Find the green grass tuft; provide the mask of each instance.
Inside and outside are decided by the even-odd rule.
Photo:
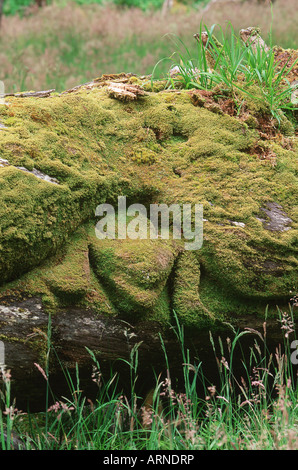
[[[174,312],[176,324],[174,331],[181,348],[184,383],[182,389],[176,390],[172,383],[171,369],[165,344],[160,336],[168,375],[162,380],[156,376],[156,385],[143,400],[137,393],[137,383],[139,362],[138,353],[139,343],[131,349],[129,360],[122,360],[129,368],[131,394],[124,395],[117,390],[117,376],[112,373],[108,381],[103,378],[98,360],[95,354],[87,348],[93,363],[92,381],[98,385],[98,395],[95,402],[86,399],[81,389],[79,371],[76,366],[75,379],[61,364],[70,392],[71,399],[52,397],[54,405],[48,406],[51,393],[48,364],[45,371],[37,366],[47,382],[46,411],[38,414],[19,414],[11,400],[10,373],[2,368],[3,390],[0,396],[2,407],[0,414],[0,446],[3,451],[13,448],[48,450],[251,450],[288,450],[297,448],[298,407],[297,403],[298,393],[295,363],[297,356],[294,346],[295,331],[292,306],[289,313],[279,311],[279,319],[283,333],[283,344],[273,352],[267,348],[266,314],[262,332],[247,328],[239,332],[232,328],[230,337],[224,343],[219,336],[216,341],[210,332],[210,339],[218,369],[218,384],[210,383],[204,374],[204,365],[199,358],[193,359],[185,345],[185,333]],[[244,356],[241,342],[246,335],[254,339],[248,355]],[[242,355],[243,371],[240,377],[235,368],[235,358]],[[50,323],[47,338],[48,351],[47,358],[52,354],[57,355],[51,344]],[[203,389],[203,395],[198,393],[198,388]]]

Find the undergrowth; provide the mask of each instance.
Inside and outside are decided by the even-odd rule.
[[[246,45],[236,34],[231,23],[225,32],[220,26],[216,32],[216,24],[209,28],[204,25],[204,32],[201,22],[197,44],[196,53],[189,49],[180,38],[175,35],[170,35],[177,49],[173,54],[158,61],[153,70],[151,82],[153,84],[159,66],[165,61],[169,61],[171,65],[169,69],[167,88],[172,89],[182,88],[189,89],[212,90],[216,87],[220,88],[223,94],[227,94],[232,97],[239,110],[245,99],[257,101],[264,110],[268,109],[273,117],[280,124],[282,117],[286,114],[293,114],[295,109],[292,97],[295,89],[291,83],[294,79],[289,80],[292,70],[298,62],[298,58],[290,64],[290,58],[284,63],[276,59],[271,40],[267,50],[264,46],[258,44],[255,51],[253,44]],[[200,38],[207,32],[208,39],[206,44]]]
[[[294,301],[289,313],[278,311],[284,341],[273,353],[267,349],[267,336],[266,317],[261,332],[248,328],[239,332],[231,327],[231,337],[224,342],[218,337],[217,342],[210,332],[210,339],[218,369],[218,385],[208,382],[203,371],[204,364],[198,358],[191,360],[189,351],[185,346],[185,334],[176,317],[175,333],[181,348],[183,363],[184,389],[177,392],[172,385],[171,370],[165,345],[161,336],[167,370],[166,378],[156,377],[156,386],[141,403],[136,391],[138,372],[138,343],[131,349],[130,360],[125,361],[130,371],[131,394],[127,396],[117,391],[117,377],[113,373],[107,382],[103,378],[99,362],[93,352],[88,350],[93,363],[92,380],[98,385],[98,396],[96,402],[86,399],[81,389],[78,366],[75,381],[67,369],[63,369],[71,392],[72,399],[59,398],[42,413],[32,415],[19,412],[10,398],[10,372],[2,368],[3,390],[1,394],[2,410],[0,414],[1,449],[52,450],[160,450],[273,449],[297,449],[298,406],[297,401],[297,374],[294,369],[298,361],[297,341],[294,341],[295,333],[293,318]],[[242,350],[241,341],[246,334],[255,337],[248,357],[242,357],[244,374],[239,377],[234,370],[235,356]],[[47,391],[51,393],[49,369],[36,364],[47,383]],[[50,327],[48,333],[48,356],[56,353],[50,341]],[[205,397],[198,395],[198,385],[203,386]]]
[[[55,89],[60,92],[91,80],[103,74],[110,74],[122,72],[131,72],[141,76],[151,73],[155,63],[162,57],[168,57],[172,51],[172,46],[165,36],[168,32],[180,37],[189,49],[195,48],[195,42],[192,36],[196,33],[202,19],[202,8],[173,9],[170,15],[162,15],[160,9],[143,11],[138,8],[126,8],[118,7],[111,1],[98,1],[99,4],[87,1],[71,2],[67,0],[53,0],[42,8],[22,8],[31,0],[5,0],[4,10],[8,9],[13,14],[20,5],[22,14],[3,15],[0,33],[1,57],[1,69],[0,80],[4,82],[6,93],[21,91]],[[266,2],[253,1],[245,2],[227,2],[223,9],[220,2],[204,13],[204,23],[210,25],[214,23],[223,25],[230,21],[236,31],[247,26],[254,26],[257,21],[266,42],[271,19],[270,10]],[[278,0],[273,5],[275,18],[272,42],[284,48],[297,48],[297,39],[296,0]],[[166,71],[165,62],[157,68],[161,75]],[[206,3],[199,1],[198,6]]]

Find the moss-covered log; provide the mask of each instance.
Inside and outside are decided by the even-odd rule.
[[[157,320],[164,325],[173,320],[173,308],[182,324],[201,327],[217,319],[226,320],[245,314],[263,314],[267,305],[286,304],[297,284],[297,138],[292,124],[283,118],[280,129],[272,120],[268,109],[259,101],[247,100],[239,112],[234,111],[232,99],[218,90],[207,92],[180,90],[171,92],[164,89],[164,83],[150,84],[149,80],[127,75],[102,77],[90,83],[61,94],[52,93],[49,97],[6,97],[6,104],[0,106],[0,118],[3,125],[0,131],[0,302],[40,295],[44,308],[54,313],[62,307],[87,308],[111,319],[116,316],[130,322]],[[204,213],[204,239],[202,248],[187,255],[182,240],[108,240],[99,240],[96,236],[96,207],[103,202],[117,205],[118,196],[126,196],[129,203],[155,204],[202,204]],[[120,98],[110,91],[116,89],[125,89]]]
[[[111,318],[86,309],[77,307],[61,309],[51,317],[45,311],[39,298],[32,298],[22,301],[9,302],[6,306],[0,306],[0,331],[1,351],[0,368],[2,368],[1,360],[4,355],[5,365],[11,376],[11,399],[17,398],[18,408],[26,409],[27,404],[38,410],[43,409],[44,403],[44,395],[47,384],[45,375],[47,370],[52,393],[65,395],[71,391],[66,379],[68,373],[75,377],[75,369],[77,364],[80,372],[81,383],[90,390],[92,371],[95,366],[94,357],[99,363],[100,371],[106,380],[111,379],[111,368],[118,373],[123,372],[122,383],[129,385],[129,368],[119,358],[130,362],[133,348],[137,348],[143,377],[149,374],[152,380],[152,365],[160,367],[163,357],[160,335],[161,329],[158,323],[142,322],[136,327],[118,318]],[[163,329],[164,342],[171,348],[175,347],[177,357],[177,340],[174,334]],[[2,374],[0,382],[2,388]]]

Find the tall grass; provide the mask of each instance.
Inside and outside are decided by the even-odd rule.
[[[204,364],[199,358],[191,359],[189,350],[185,346],[184,330],[176,318],[176,335],[181,348],[184,383],[181,390],[176,391],[172,384],[171,369],[165,345],[161,337],[167,371],[166,377],[156,376],[156,384],[145,400],[137,396],[136,388],[138,368],[138,344],[131,351],[130,360],[126,362],[130,370],[131,392],[127,397],[117,390],[117,376],[112,374],[108,381],[104,381],[98,361],[93,352],[89,351],[94,366],[91,379],[98,385],[98,395],[95,403],[87,399],[82,392],[78,367],[73,380],[68,370],[64,370],[71,394],[69,399],[62,397],[58,399],[41,414],[19,414],[10,399],[10,373],[2,369],[4,391],[1,396],[2,408],[0,415],[1,448],[6,449],[22,447],[26,449],[55,450],[87,449],[94,450],[157,450],[274,449],[296,449],[298,444],[298,397],[297,376],[290,358],[294,351],[291,347],[295,332],[292,306],[289,313],[279,311],[279,319],[283,336],[282,343],[273,351],[269,351],[267,344],[267,327],[265,318],[262,332],[247,328],[240,332],[231,327],[231,337],[223,341],[210,333],[210,340],[218,369],[218,384],[209,383],[203,371]],[[254,339],[248,356],[242,353],[242,338],[249,336]],[[235,358],[242,354],[242,375],[235,371]],[[49,394],[51,393],[49,375],[40,368],[46,380]],[[48,354],[56,354],[50,342]],[[204,391],[203,395],[198,393],[199,385]]]
[[[164,18],[159,11],[142,11],[137,8],[126,9],[118,8],[111,4],[101,5],[79,5],[66,1],[54,3],[36,11],[28,13],[21,18],[17,15],[3,17],[0,33],[0,80],[4,81],[6,92],[30,90],[40,90],[54,88],[59,92],[107,73],[131,72],[140,75],[151,74],[154,66],[161,57],[169,56],[172,51],[172,46],[166,35],[170,33],[180,38],[190,51],[196,49],[193,34],[197,32],[201,22],[208,25],[217,24],[225,25],[225,21],[230,21],[237,32],[241,28],[255,25],[256,18],[266,41],[271,21],[271,13],[268,7],[250,1],[248,10],[247,2],[228,3],[224,9],[215,6],[202,16],[201,8],[183,11],[175,11]],[[297,47],[296,23],[296,0],[280,0],[274,4],[274,14],[273,43],[285,47]],[[159,70],[161,75],[167,71],[166,64],[162,64]]]
[[[224,91],[229,93],[237,106],[241,106],[241,100],[246,97],[264,104],[276,120],[280,123],[282,115],[285,111],[294,111],[295,107],[291,101],[293,89],[290,83],[287,79],[296,64],[298,59],[289,68],[287,62],[282,66],[276,61],[273,47],[271,46],[268,51],[259,44],[255,52],[253,45],[246,46],[236,34],[232,24],[229,25],[229,29],[225,31],[219,26],[217,33],[218,41],[214,35],[216,24],[209,29],[207,25],[203,28],[201,23],[198,35],[199,39],[204,29],[208,36],[208,40],[206,46],[201,39],[197,43],[196,54],[192,54],[182,40],[172,35],[173,41],[177,49],[171,56],[159,61],[154,68],[152,78],[152,83],[159,65],[165,60],[171,63],[168,81],[168,88],[193,88],[207,90],[214,89],[217,85]],[[258,93],[256,94],[254,85],[258,86]],[[239,99],[239,90],[241,94]]]

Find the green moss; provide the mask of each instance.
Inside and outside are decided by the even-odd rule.
[[[10,166],[0,167],[0,264],[1,296],[17,292],[30,295],[40,294],[47,308],[53,310],[60,306],[74,304],[92,308],[103,314],[117,314],[128,319],[157,319],[165,323],[171,319],[173,307],[185,325],[200,325],[214,317],[227,316],[239,308],[239,312],[259,310],[254,306],[286,299],[295,284],[296,271],[297,213],[295,208],[297,193],[297,145],[293,135],[285,146],[282,138],[263,144],[275,154],[275,164],[254,154],[254,148],[263,146],[254,124],[258,115],[268,111],[258,100],[247,103],[253,122],[245,124],[236,118],[213,113],[204,107],[193,106],[188,91],[148,93],[146,99],[123,103],[109,97],[101,80],[93,89],[81,89],[75,93],[41,99],[9,98],[7,106],[1,108],[1,119],[10,126],[0,134],[0,157],[9,160]],[[148,207],[152,203],[202,203],[204,210],[204,241],[202,249],[194,254],[183,252],[183,244],[167,240],[98,240],[95,236],[95,210],[98,204],[106,202],[116,204],[119,195],[126,195],[129,203],[141,203]],[[260,220],[262,207],[269,201],[278,203],[292,220],[290,231],[268,231]],[[50,183],[14,167],[23,166],[30,170],[36,169],[58,180],[59,184]],[[288,136],[292,132],[286,121],[280,130]],[[215,286],[220,295],[215,295],[211,286]]]
[[[152,92],[157,92],[157,93],[164,90],[166,87],[168,83],[168,81],[167,80],[163,80],[153,81],[153,84],[152,82],[148,80],[149,81],[145,81],[142,86],[145,91]]]
[[[63,262],[54,267],[48,271],[47,280],[51,290],[58,298],[62,298],[65,303],[76,303],[84,298],[85,298],[90,282],[90,271],[88,255],[88,241],[86,233],[83,229],[79,229],[67,244],[66,253]]]
[[[129,83],[135,85],[141,86],[143,83],[143,79],[142,81],[139,77],[135,76],[133,76],[129,78]]]
[[[149,149],[142,149],[138,151],[133,155],[132,160],[138,163],[139,164],[146,164],[150,165],[156,162],[156,154],[152,151]]]
[[[238,98],[239,102],[245,102],[246,108],[250,111],[252,115],[256,116],[257,115],[266,115],[270,114],[269,106],[266,102],[262,93],[261,89],[258,85],[244,84],[240,82],[239,84],[236,84],[237,88],[235,88],[235,93]]]
[[[122,315],[138,319],[146,317],[159,319],[164,318],[169,319],[170,310],[168,301],[164,301],[167,297],[167,282],[173,266],[177,249],[176,243],[147,240],[100,240],[90,233],[90,261],[96,275],[105,288],[115,308],[121,311]]]
[[[210,323],[214,319],[212,314],[201,301],[199,293],[200,275],[200,267],[196,255],[191,251],[186,251],[180,255],[177,261],[174,274],[173,287],[173,308],[181,324],[188,326],[186,327],[193,326],[199,327],[205,326]]]
[[[293,136],[295,133],[295,129],[293,124],[283,115],[282,115],[280,119],[280,121],[279,126],[282,133],[286,136]]]

